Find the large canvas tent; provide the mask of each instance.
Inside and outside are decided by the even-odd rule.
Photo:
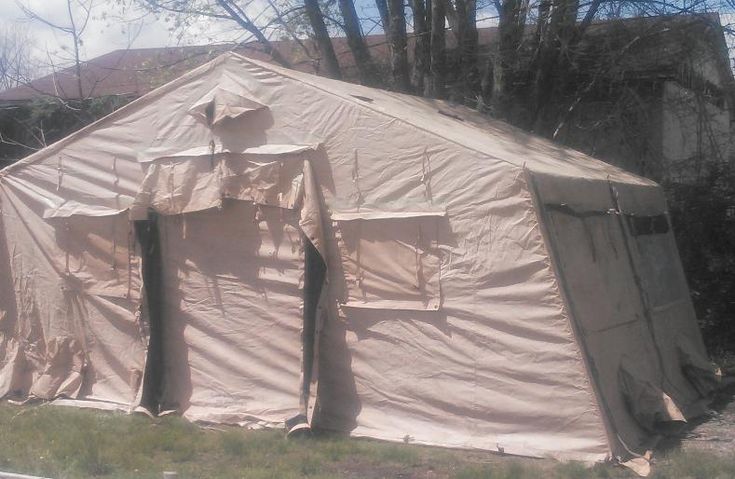
[[[643,456],[659,432],[700,412],[717,379],[706,356],[669,224],[662,190],[655,183],[456,106],[325,79],[226,54],[0,173],[1,228],[0,233],[0,397],[66,398],[77,404],[117,404],[128,409],[175,410],[192,420],[253,426],[318,427],[386,440],[590,461]]]

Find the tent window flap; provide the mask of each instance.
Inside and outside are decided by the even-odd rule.
[[[342,306],[356,308],[388,309],[437,311],[440,307],[440,257],[438,247],[438,222],[436,217],[427,216],[407,217],[399,214],[397,218],[361,219],[334,222],[344,276],[344,288],[342,296]]]
[[[661,215],[649,216],[644,216],[626,215],[626,216],[631,233],[634,236],[661,234],[666,234],[669,230],[669,223],[666,215],[662,214]]]
[[[276,147],[289,145],[269,145],[274,152],[260,147],[257,153],[238,153],[222,152],[192,156],[170,156],[161,158],[151,164],[135,198],[131,217],[144,220],[148,207],[163,215],[174,215],[221,207],[224,198],[248,201],[256,204],[291,209],[296,208],[302,190],[303,172],[303,162],[311,148],[304,150],[295,147],[284,151]]]

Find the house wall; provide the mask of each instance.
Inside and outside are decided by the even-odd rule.
[[[633,173],[656,180],[660,179],[662,174],[661,155],[661,133],[659,129],[661,114],[660,94],[656,85],[646,84],[627,84],[618,86],[612,91],[580,103],[576,108],[575,114],[568,123],[568,127],[558,139],[562,143],[590,154]]]
[[[715,45],[706,42],[700,37],[690,48],[685,51],[685,59],[682,63],[694,73],[700,76],[706,81],[711,83],[719,87],[725,87],[718,63],[720,62],[714,52]]]
[[[662,159],[664,167],[663,179],[679,183],[694,183],[707,172],[706,166],[711,163],[728,161],[731,155],[732,145],[731,114],[727,106],[718,106],[712,101],[705,98],[703,94],[698,94],[673,81],[666,81],[662,90],[661,143]]]

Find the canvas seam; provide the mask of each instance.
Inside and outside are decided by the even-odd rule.
[[[562,300],[562,315],[566,324],[566,333],[574,344],[574,351],[578,361],[584,365],[582,369],[586,382],[586,389],[588,396],[598,413],[602,428],[605,433],[607,440],[608,454],[612,458],[612,443],[611,438],[617,435],[613,422],[613,418],[609,417],[605,420],[607,415],[602,407],[601,400],[602,392],[593,377],[592,368],[586,353],[584,353],[581,344],[583,340],[577,332],[573,324],[574,319],[569,306],[569,298],[560,284],[563,278],[560,272],[560,268],[550,246],[551,238],[539,216],[541,209],[540,200],[533,188],[533,179],[529,171],[524,168],[525,190],[529,195],[533,204],[534,228],[538,230],[541,237],[541,241],[547,261],[547,266],[552,274],[553,287],[556,293]]]

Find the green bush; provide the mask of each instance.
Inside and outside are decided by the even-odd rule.
[[[713,165],[697,184],[691,185],[673,184],[665,185],[667,192],[674,231],[700,325],[710,352],[716,357],[735,353],[735,171],[731,165]]]

